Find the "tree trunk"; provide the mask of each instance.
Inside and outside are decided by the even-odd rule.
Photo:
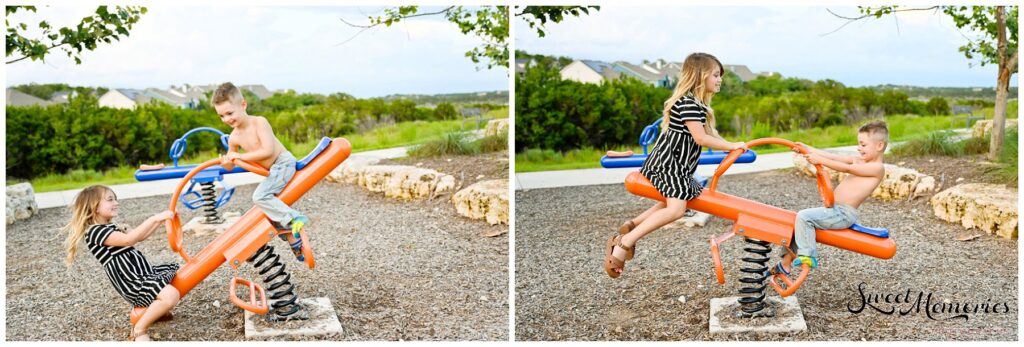
[[[1005,32],[1006,26],[1004,17],[1005,9],[1002,5],[996,8],[995,18],[997,27],[997,55],[999,59],[999,69],[996,90],[996,98],[992,123],[990,149],[988,157],[989,161],[997,161],[1000,157],[1003,141],[1006,111],[1008,95],[1008,87],[1011,73],[1010,60],[1006,53],[1007,40]],[[1016,52],[1013,57],[1016,58]]]

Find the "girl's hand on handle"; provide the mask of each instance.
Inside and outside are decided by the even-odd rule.
[[[169,210],[167,210],[150,217],[153,219],[157,222],[163,222],[174,217],[174,212]]]
[[[795,152],[799,153],[798,147],[799,148],[803,148],[805,153],[809,153],[812,151],[812,147],[809,146],[801,142],[795,142],[795,147],[791,149]]]
[[[744,142],[735,142],[732,147],[731,150],[742,149],[745,151],[748,151],[749,149],[746,143]]]

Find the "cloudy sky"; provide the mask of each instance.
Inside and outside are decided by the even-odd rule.
[[[930,11],[906,12],[899,15],[855,22],[832,34],[826,34],[840,27],[846,21],[827,13],[826,8],[845,16],[857,15],[856,6],[810,7],[786,6],[765,7],[743,6],[623,7],[603,6],[600,11],[577,18],[570,17],[561,23],[549,26],[543,39],[517,19],[516,48],[530,53],[609,61],[624,60],[633,63],[660,58],[681,62],[691,52],[702,51],[715,55],[725,64],[744,64],[754,71],[776,71],[787,77],[798,77],[816,80],[830,78],[850,86],[897,84],[925,86],[995,86],[998,69],[993,65],[970,67],[966,58],[957,49],[975,34],[959,31],[948,16]],[[1017,86],[1015,75],[1010,85]]]
[[[212,84],[229,81],[239,84],[262,84],[272,90],[289,88],[302,92],[328,93],[343,92],[359,97],[369,97],[400,93],[428,94],[504,90],[508,89],[507,71],[503,68],[488,69],[471,61],[463,54],[479,43],[477,38],[461,34],[455,26],[438,16],[420,17],[388,27],[370,29],[342,45],[360,30],[342,23],[339,17],[353,23],[367,23],[367,16],[381,13],[383,7],[365,6],[334,7],[148,6],[148,12],[132,30],[129,38],[98,46],[96,50],[83,53],[81,65],[77,65],[61,51],[51,54],[45,62],[25,60],[6,66],[7,85],[33,83],[66,83],[72,85],[129,88],[162,87],[185,84]],[[54,27],[75,25],[81,18],[95,12],[95,6],[39,6],[37,13],[20,12],[10,18],[14,22],[26,22],[32,27],[45,17]],[[437,10],[429,7],[420,11]]]

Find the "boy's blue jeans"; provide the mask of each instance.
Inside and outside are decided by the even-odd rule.
[[[280,193],[296,172],[296,159],[289,151],[283,151],[278,157],[269,169],[269,173],[265,180],[260,183],[255,190],[252,197],[253,202],[266,214],[269,219],[279,224],[283,227],[287,227],[292,219],[300,215],[300,213],[289,206],[276,197],[276,194]]]
[[[832,208],[819,207],[801,210],[797,214],[795,225],[794,241],[790,248],[795,249],[797,256],[808,256],[818,258],[816,235],[815,229],[841,229],[848,228],[857,221],[858,215],[857,209],[843,204],[835,203]],[[787,253],[785,249],[781,249],[783,255]]]

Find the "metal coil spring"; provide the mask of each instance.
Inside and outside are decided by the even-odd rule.
[[[204,224],[219,224],[225,221],[220,216],[218,211],[216,209],[216,192],[214,183],[210,182],[200,183],[201,187],[201,194],[204,202],[203,205],[203,210],[202,214],[205,218],[203,221]]]
[[[290,281],[290,274],[285,272],[285,264],[280,261],[280,257],[274,251],[273,247],[269,245],[263,245],[249,260],[249,262],[254,262],[254,267],[258,269],[258,275],[265,276],[262,281],[269,286],[265,289],[269,294],[269,300],[271,300],[271,313],[275,315],[279,318],[287,318],[299,311],[301,307],[296,302],[298,297],[294,292],[294,286]]]
[[[769,259],[768,255],[771,251],[771,247],[769,242],[748,238],[743,238],[749,247],[745,247],[744,251],[751,253],[751,257],[743,257],[742,260],[750,265],[749,267],[744,267],[740,269],[746,276],[739,279],[740,283],[748,287],[743,287],[738,291],[745,296],[738,300],[741,306],[741,310],[747,315],[753,315],[766,308],[764,301],[765,297],[764,291],[767,286],[764,282],[767,279],[766,272],[768,270],[767,263]]]

